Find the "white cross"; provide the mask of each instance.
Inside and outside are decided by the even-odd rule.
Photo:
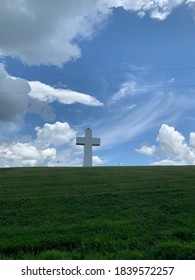
[[[92,146],[99,146],[100,144],[100,138],[93,138],[92,135],[92,130],[89,128],[88,127],[85,131],[85,137],[77,137],[76,140],[76,145],[84,145],[84,153],[83,166],[92,166]]]

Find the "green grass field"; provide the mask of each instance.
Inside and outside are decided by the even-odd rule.
[[[110,167],[76,168],[12,168],[0,169],[0,259],[143,259],[195,259],[195,167]]]

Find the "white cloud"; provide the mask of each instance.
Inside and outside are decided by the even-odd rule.
[[[195,132],[191,132],[190,135],[190,140],[189,141],[190,147],[194,152],[195,154]]]
[[[5,69],[3,64],[0,63],[0,121],[4,122],[8,122],[13,121],[18,117],[22,116],[26,111],[27,110],[28,98],[28,94],[30,91],[30,87],[27,81],[23,79],[9,76]]]
[[[114,94],[111,100],[111,104],[120,100],[125,97],[130,95],[131,96],[132,96],[138,93],[140,91],[137,88],[137,83],[134,78],[129,78],[128,81],[124,82],[121,86],[119,90]]]
[[[81,161],[81,154],[78,155],[78,152],[75,145],[72,144],[76,137],[76,131],[72,128],[71,128],[67,122],[61,123],[62,122],[57,122],[53,124],[46,123],[42,128],[36,128],[36,137],[33,141],[27,137],[25,142],[25,137],[19,141],[14,141],[8,138],[0,138],[0,162],[1,166],[29,166],[44,165],[48,166],[55,165],[64,165],[80,165]]]
[[[112,12],[113,8],[121,7],[128,11],[135,11],[138,15],[143,16],[147,13],[154,19],[163,20],[171,13],[174,8],[183,3],[190,4],[195,1],[173,0],[117,0],[65,0],[55,0],[43,0],[39,1],[35,0],[1,0],[0,19],[0,52],[1,56],[14,56],[18,57],[27,64],[52,64],[60,66],[70,60],[75,60],[81,56],[81,50],[77,42],[82,39],[88,39],[99,31],[104,25],[105,20]]]
[[[158,92],[150,92],[147,98],[144,98],[144,102],[139,102],[139,104],[131,110],[126,111],[126,107],[131,103],[131,99],[125,102],[126,106],[123,105],[124,110],[120,108],[120,113],[116,107],[115,119],[107,120],[106,125],[104,120],[101,125],[99,123],[100,129],[96,129],[97,133],[102,139],[103,149],[127,142],[134,138],[136,136],[143,133],[147,130],[155,127],[162,123],[162,118],[168,120],[172,120],[178,118],[178,114],[184,113],[185,108],[188,103],[183,96],[177,96],[173,94],[166,94],[162,92]],[[114,105],[110,110],[114,110],[115,110]],[[115,105],[120,106],[118,103]],[[115,113],[112,111],[112,115]]]
[[[142,153],[149,155],[148,151],[153,150],[153,149],[157,151],[157,150],[165,156],[166,158],[161,160],[157,162],[154,162],[153,165],[195,165],[195,133],[193,132],[190,133],[190,136],[189,145],[186,141],[185,137],[173,127],[166,124],[163,124],[160,129],[158,135],[156,139],[159,144],[159,148],[154,146],[148,148],[150,149],[141,149]],[[140,148],[136,151],[140,152]],[[152,151],[150,155],[153,155]]]
[[[168,80],[169,85],[170,84],[173,84],[175,82],[175,78],[172,78]]]
[[[98,100],[94,97],[87,94],[82,93],[70,90],[71,89],[57,89],[43,83],[36,81],[28,82],[27,80],[15,77],[9,75],[5,69],[4,65],[0,62],[0,122],[14,122],[18,118],[23,116],[27,112],[40,114],[45,121],[54,120],[56,116],[53,112],[52,107],[48,104],[57,101],[65,105],[79,103],[90,106],[103,106],[103,103]]]
[[[57,122],[53,124],[46,123],[43,127],[44,128],[37,127],[36,129],[37,133],[37,137],[36,142],[44,146],[48,146],[52,145],[56,147],[57,146],[63,145],[71,142],[76,136],[76,131],[71,128],[67,122],[61,123],[62,122]]]
[[[141,75],[137,77],[131,75],[123,84],[122,82],[120,90],[110,98],[107,108],[109,108],[106,124],[105,121],[100,124],[101,128],[97,132],[100,136],[104,144],[102,148],[112,147],[116,145],[128,142],[140,134],[142,134],[149,129],[159,127],[164,122],[174,122],[185,115],[186,110],[194,109],[194,102],[195,100],[193,92],[186,94],[166,90],[167,81],[153,81],[152,84],[146,83]],[[147,153],[152,153],[153,149],[147,149]],[[113,114],[110,122],[109,120],[109,115]],[[143,148],[146,152],[146,147]],[[139,151],[143,153],[143,150]]]
[[[93,165],[102,165],[103,164],[103,160],[98,156],[93,156],[92,159]]]
[[[0,158],[5,160],[9,166],[33,166],[43,164],[49,160],[53,159],[56,155],[56,151],[54,148],[40,149],[40,150],[36,148],[33,144],[29,143],[23,143],[18,142],[14,143],[9,143],[1,145],[0,146]]]
[[[142,154],[145,154],[149,156],[154,155],[157,151],[157,149],[155,145],[150,146],[148,145],[144,145],[146,144],[142,145],[139,149],[136,149],[136,151]]]
[[[135,97],[141,94],[154,92],[155,89],[159,91],[159,88],[162,87],[162,82],[155,82],[148,84],[148,83],[143,81],[143,78],[139,78],[138,75],[136,76],[132,74],[120,85],[120,86],[119,90],[113,95],[111,99],[110,104],[113,105],[113,103],[116,103],[121,100],[124,100],[130,97]],[[144,69],[143,67],[142,70]]]
[[[165,124],[163,124],[160,129],[157,138],[157,143],[158,141],[160,145],[161,151],[169,157],[175,158],[178,159],[187,158],[189,154],[189,148],[186,142],[185,143],[185,138],[182,134],[177,131],[176,131],[174,127],[171,127]]]
[[[153,162],[152,165],[155,166],[171,166],[182,165],[186,165],[186,163],[184,162],[180,162],[167,159],[165,159],[157,162]]]
[[[53,124],[46,123],[42,128],[36,128],[36,136],[34,140],[30,139],[32,138],[24,137],[18,141],[14,141],[10,138],[0,137],[0,166],[6,167],[7,166],[13,167],[14,166],[82,166],[83,158],[83,148],[81,149],[76,146],[76,132],[67,122],[61,123],[62,122],[57,122]],[[103,160],[99,157],[96,154],[93,158],[93,165],[103,165]]]
[[[55,101],[57,101],[63,104],[70,104],[79,103],[90,106],[102,106],[103,104],[98,100],[94,97],[86,94],[70,90],[71,89],[57,89],[45,84],[38,81],[31,81],[29,83],[31,87],[31,92],[29,93],[30,97],[37,99],[43,102],[46,102],[51,103]]]
[[[150,16],[155,19],[162,20],[166,19],[169,14],[171,13],[174,8],[181,4],[185,2],[184,0],[153,0],[155,1],[147,0],[131,0],[133,1],[125,0],[115,0],[116,6],[120,6],[127,10],[134,11],[136,11],[140,16],[144,16],[148,11],[150,15]]]
[[[110,11],[106,6],[106,1],[98,0],[91,1],[91,0],[55,0],[55,4],[53,0],[43,0],[39,1],[35,0],[27,1],[29,0],[1,0],[0,19],[0,36],[1,40],[0,45],[0,53],[3,55],[19,56],[23,62],[30,64],[50,64],[61,65],[71,59],[78,59],[81,55],[81,50],[75,42],[75,38],[89,38],[95,31],[97,27],[100,27],[105,18]]]

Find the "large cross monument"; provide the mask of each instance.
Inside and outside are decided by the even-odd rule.
[[[93,138],[92,135],[92,130],[89,128],[88,127],[85,131],[85,137],[77,137],[76,140],[76,145],[84,145],[84,153],[83,166],[92,166],[92,146],[100,146],[100,138]]]

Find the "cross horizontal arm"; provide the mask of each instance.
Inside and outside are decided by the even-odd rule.
[[[95,146],[100,146],[100,138],[92,138],[92,145]]]
[[[76,145],[85,145],[86,144],[85,137],[77,137],[76,140]]]

